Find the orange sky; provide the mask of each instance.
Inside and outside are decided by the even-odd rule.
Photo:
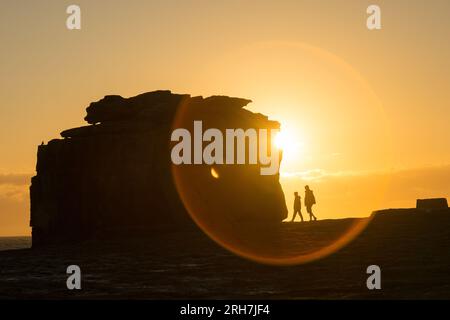
[[[66,8],[71,1],[40,1],[30,2],[5,0],[0,11],[0,67],[0,142],[3,151],[0,160],[0,235],[28,234],[28,183],[34,171],[37,144],[58,137],[60,130],[84,124],[85,106],[107,94],[133,95],[158,89],[203,96],[222,94],[253,99],[250,110],[264,113],[279,121],[298,143],[298,151],[282,165],[282,181],[290,210],[293,190],[303,191],[304,183],[310,184],[318,199],[317,212],[319,218],[368,215],[374,209],[395,206],[413,206],[417,197],[449,196],[450,156],[450,136],[447,125],[450,114],[450,1],[199,1],[77,1],[82,11],[82,31],[70,31],[65,28]],[[382,31],[368,31],[365,23],[367,5],[378,3],[382,11]]]

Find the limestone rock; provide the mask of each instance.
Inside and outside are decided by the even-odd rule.
[[[62,139],[56,139],[38,147],[36,173],[30,188],[31,208],[31,224],[33,232],[33,246],[70,240],[75,241],[118,234],[129,236],[142,232],[162,232],[174,228],[190,228],[194,225],[186,210],[174,182],[170,152],[170,135],[174,127],[189,123],[192,119],[203,120],[205,127],[226,128],[279,128],[279,122],[269,120],[266,116],[243,109],[251,100],[221,96],[215,96],[207,98],[195,97],[185,94],[173,94],[169,91],[153,91],[129,98],[111,95],[89,105],[85,119],[91,125],[66,130],[61,133]],[[198,201],[216,201],[229,209],[221,210],[219,214],[229,216],[236,220],[257,219],[279,222],[287,216],[287,210],[278,175],[262,177],[255,166],[226,166],[219,168],[224,178],[214,181],[211,177],[210,166],[200,165],[187,169],[193,180],[192,188],[201,188]],[[179,115],[188,109],[188,114],[181,123]]]

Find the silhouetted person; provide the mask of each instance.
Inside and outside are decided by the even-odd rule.
[[[301,198],[298,194],[298,192],[294,192],[294,197],[295,195],[294,202],[294,212],[293,217],[291,221],[292,222],[294,222],[295,218],[297,214],[298,213],[300,217],[302,222],[304,221],[301,211]]]
[[[310,216],[310,221],[315,220],[317,220],[316,216],[314,215],[312,211],[312,206],[317,203],[316,202],[313,192],[309,187],[307,184],[305,187],[305,196],[304,201],[305,205]]]

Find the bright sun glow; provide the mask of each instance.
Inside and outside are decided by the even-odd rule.
[[[299,154],[302,147],[302,144],[298,136],[294,132],[284,129],[277,133],[275,140],[275,146],[283,151],[283,158],[288,158],[292,160],[296,158]]]

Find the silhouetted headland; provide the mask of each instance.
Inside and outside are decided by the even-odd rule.
[[[448,203],[446,198],[433,198],[429,199],[416,199],[416,208],[395,208],[378,210],[373,212],[373,214],[377,215],[389,213],[404,213],[409,214],[426,213],[441,214],[439,213],[446,214],[450,214],[450,208],[448,207]]]

